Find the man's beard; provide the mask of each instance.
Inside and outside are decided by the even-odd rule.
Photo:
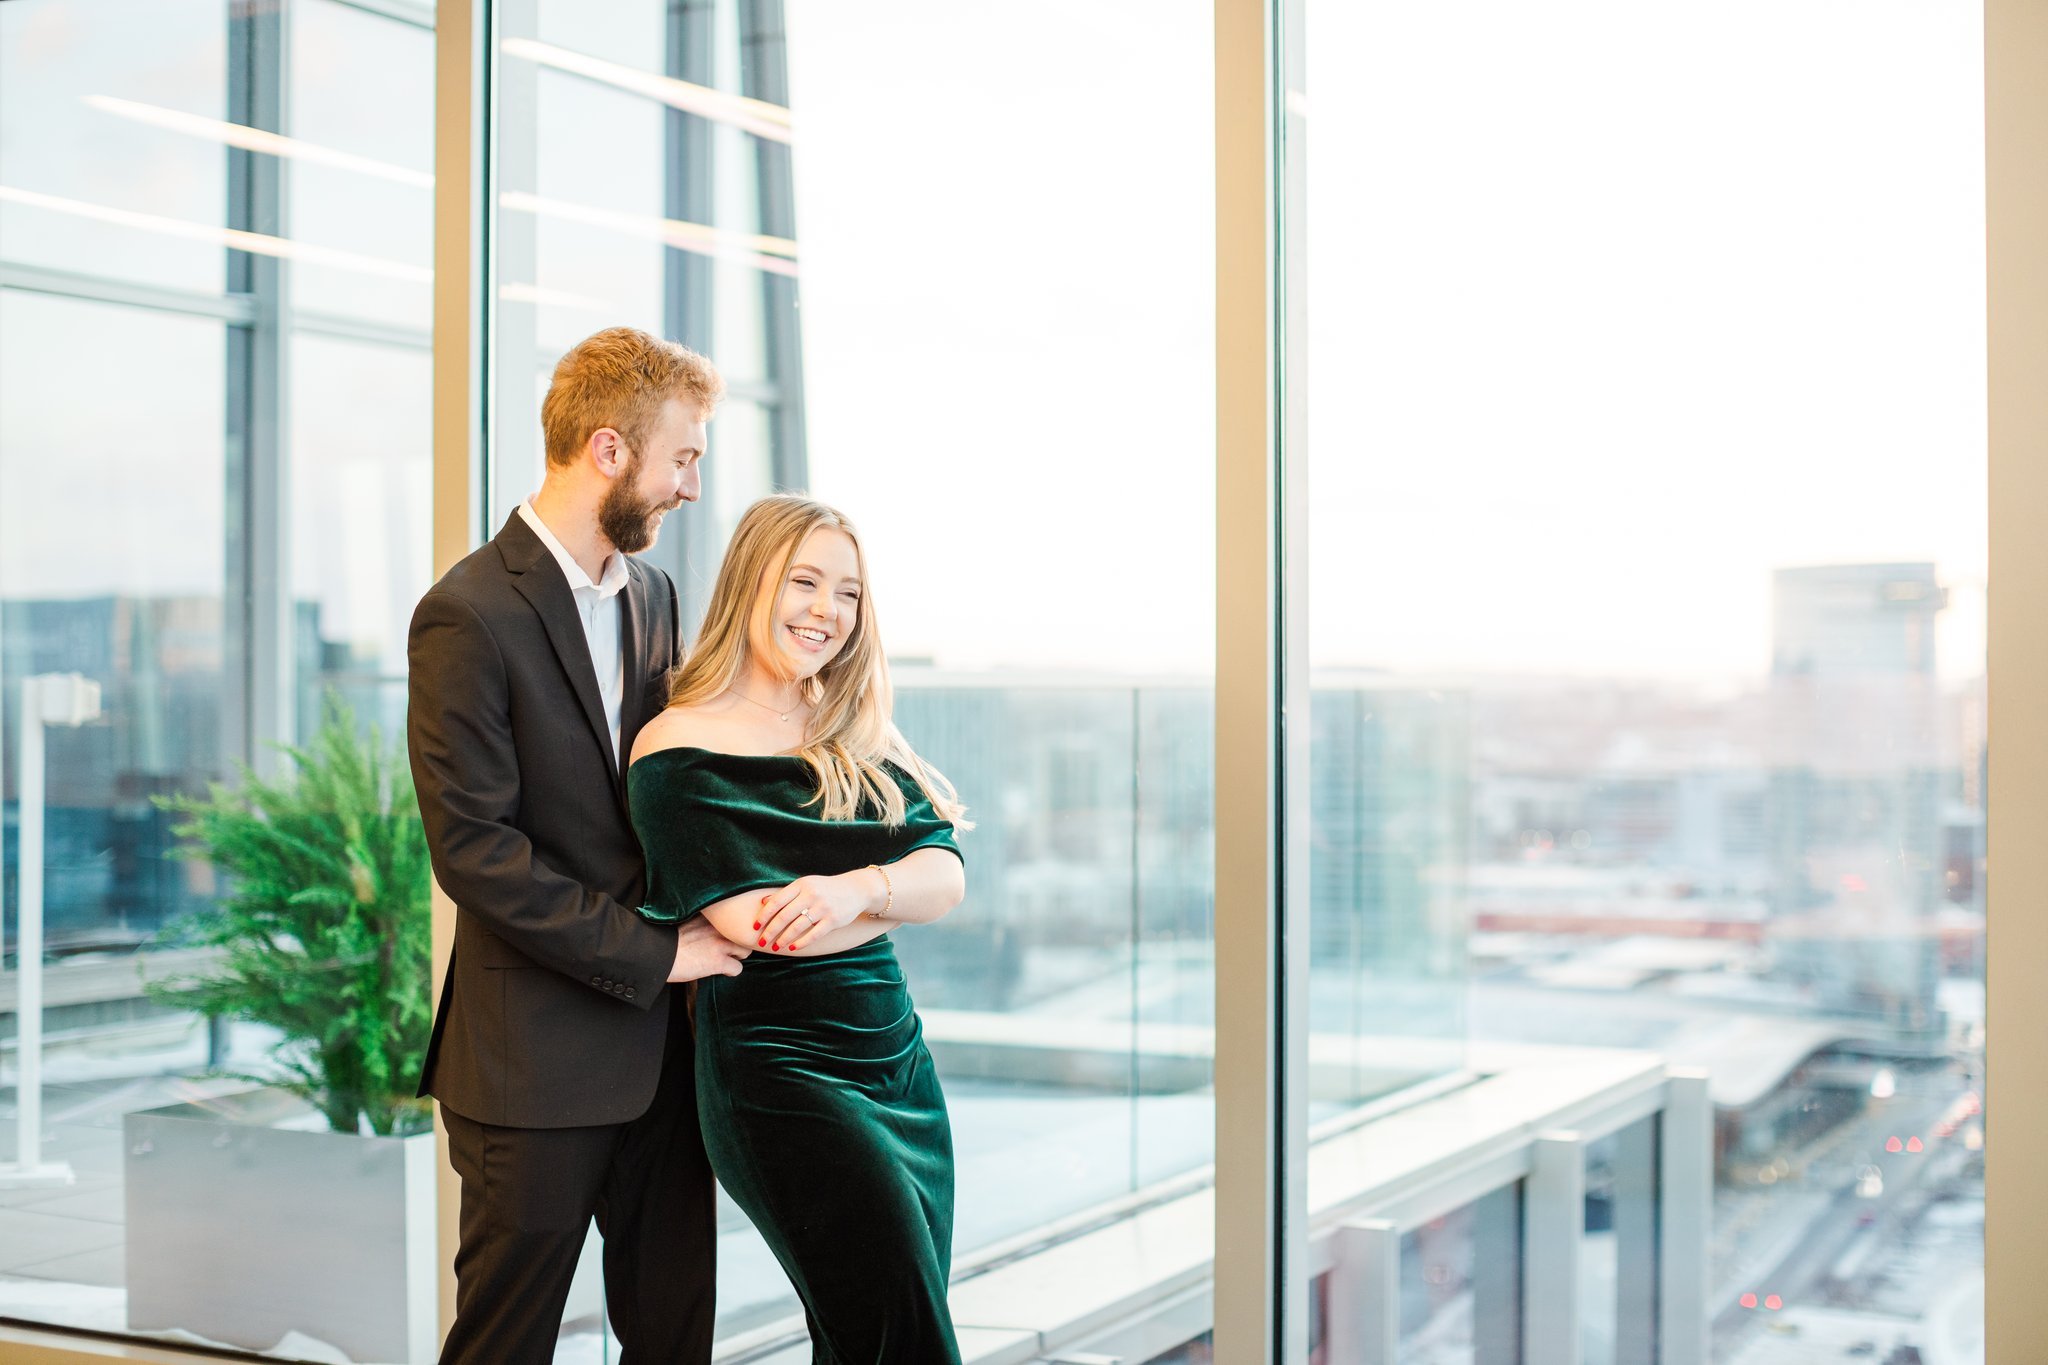
[[[681,503],[665,503],[643,498],[637,491],[638,478],[641,471],[641,457],[636,454],[603,499],[598,510],[599,530],[616,550],[630,554],[645,550],[654,543],[662,515]]]

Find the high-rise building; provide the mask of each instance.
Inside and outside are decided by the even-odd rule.
[[[1775,574],[1770,700],[1772,772],[1767,826],[1771,843],[1774,971],[1809,993],[1815,1008],[1874,1017],[1894,1029],[1916,1034],[1938,1026],[1939,951],[1933,914],[1942,902],[1946,858],[1940,816],[1941,764],[1934,624],[1947,599],[1929,562],[1786,567]]]

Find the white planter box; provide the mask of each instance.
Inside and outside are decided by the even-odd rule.
[[[328,1343],[358,1362],[429,1362],[438,1348],[435,1204],[436,1146],[431,1133],[396,1139],[327,1132],[308,1105],[281,1091],[256,1090],[207,1102],[131,1112],[124,1117],[127,1316],[132,1331],[179,1331],[250,1350],[271,1350],[290,1332]]]

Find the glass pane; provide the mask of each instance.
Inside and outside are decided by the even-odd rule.
[[[228,4],[221,0],[15,0],[0,11],[0,258],[18,263],[212,293],[223,290],[228,200],[227,160],[217,130],[228,114]]]
[[[664,112],[662,105],[614,87],[542,66],[533,71],[537,155],[535,182],[527,188],[508,175],[504,205],[514,233],[534,233],[531,263],[525,274],[510,258],[503,264],[502,285],[515,293],[529,283],[537,296],[535,339],[542,351],[557,355],[603,325],[631,325],[659,333],[663,330]],[[601,215],[583,211],[591,184],[605,185]],[[526,64],[507,59],[515,70]]]
[[[379,268],[329,264],[318,254],[293,270],[294,306],[303,312],[342,315],[420,329],[431,325],[433,106],[433,36],[430,29],[405,25],[329,0],[295,0],[292,6],[290,130],[302,153],[289,159],[289,225],[294,239],[372,261]],[[365,71],[377,72],[377,99],[364,100],[362,79]]]
[[[377,722],[387,736],[403,734],[407,626],[422,584],[431,580],[431,358],[429,352],[303,336],[294,340],[291,465],[293,582],[297,629],[298,738],[310,740],[328,693],[345,699],[360,720]],[[375,433],[366,429],[367,414],[374,414]]]
[[[1974,11],[1789,4],[1751,12],[1688,5],[1626,16],[1607,4],[1441,8],[1310,3],[1309,397],[1312,662],[1348,668],[1372,697],[1428,698],[1450,770],[1393,805],[1403,840],[1442,802],[1454,857],[1409,844],[1411,866],[1461,868],[1443,905],[1471,927],[1469,967],[1454,936],[1439,941],[1469,985],[1470,1031],[1492,1059],[1525,1044],[1641,1048],[1712,1075],[1718,1181],[1708,1261],[1714,1359],[1753,1362],[1872,1350],[1965,1358],[1981,1351],[1985,523],[1981,35]],[[1631,1301],[1626,1199],[1606,1192],[1614,1155],[1594,1150],[1593,1220],[1582,1261],[1586,1359],[1627,1358],[1643,1320]],[[1360,843],[1398,873],[1401,843]]]
[[[699,506],[690,510],[699,516],[693,526],[709,521],[709,542],[718,546],[726,543],[746,508],[774,485],[770,455],[769,416],[760,404],[737,398],[722,402],[718,412],[718,458],[715,464],[707,459],[704,474],[704,494]]]
[[[1311,1124],[1335,1119],[1358,1105],[1452,1070],[1462,1062],[1466,995],[1464,893],[1469,851],[1466,815],[1470,799],[1470,698],[1457,689],[1401,685],[1331,664],[1318,670],[1312,698],[1311,783]],[[1342,658],[1342,645],[1320,634],[1311,636],[1312,657]]]
[[[0,372],[11,399],[0,407],[0,658],[6,670],[8,832],[6,906],[19,913],[18,722],[23,677],[76,671],[101,684],[104,720],[88,726],[52,728],[46,742],[44,935],[55,955],[134,949],[209,889],[202,869],[171,861],[170,819],[150,805],[152,795],[203,791],[206,782],[226,777],[240,744],[222,732],[226,703],[223,555],[226,461],[222,404],[224,328],[214,323],[8,291],[0,293]],[[123,373],[120,402],[107,402],[104,374],[75,360],[113,334],[126,351],[151,359]],[[91,1059],[52,1053],[46,1074],[90,1079]],[[52,990],[46,1024],[54,1035],[68,1019]],[[141,1006],[132,992],[115,992],[116,1013]],[[65,476],[84,456],[95,469],[91,480]],[[10,1252],[57,1244],[6,1239]],[[87,1025],[93,1009],[71,1012],[71,1026]],[[10,922],[9,953],[19,948],[19,923]],[[0,1199],[34,1198],[0,1186]],[[119,1248],[119,1221],[103,1243]]]
[[[1211,693],[1198,685],[1155,683],[1135,689],[1135,825],[1131,880],[1136,1061],[1134,1067],[1133,1184],[1140,1189],[1209,1163],[1214,1147],[1213,1040],[1214,735]]]
[[[558,48],[575,51],[617,65],[659,74],[665,70],[665,18],[672,6],[668,0],[609,0],[599,5],[582,0],[538,0],[535,39]]]
[[[1282,148],[1288,159],[1284,190],[1294,228],[1283,245],[1288,276],[1307,275],[1313,292],[1293,297],[1283,345],[1305,348],[1284,366],[1289,410],[1307,415],[1287,430],[1290,457],[1306,470],[1308,524],[1289,528],[1308,541],[1310,581],[1287,585],[1289,612],[1307,615],[1305,664],[1310,674],[1308,1088],[1310,1130],[1338,1125],[1359,1107],[1461,1069],[1465,1055],[1474,699],[1468,683],[1387,667],[1371,604],[1375,580],[1365,566],[1364,523],[1372,514],[1351,498],[1352,467],[1374,457],[1336,415],[1352,407],[1353,384],[1312,382],[1309,372],[1335,377],[1347,366],[1324,353],[1334,310],[1360,304],[1340,291],[1356,261],[1321,259],[1352,251],[1336,246],[1363,204],[1344,123],[1332,141],[1307,140],[1306,113],[1321,84],[1348,84],[1351,76],[1318,39],[1326,7],[1299,0],[1283,8],[1282,31],[1307,30],[1306,57],[1290,38]],[[1325,269],[1340,292],[1327,293]]]

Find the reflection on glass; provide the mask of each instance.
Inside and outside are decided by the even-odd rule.
[[[294,340],[291,451],[292,537],[298,737],[303,741],[316,726],[325,695],[345,698],[361,721],[378,723],[386,735],[402,734],[407,626],[422,584],[431,581],[431,366],[428,352],[302,335]]]
[[[344,315],[425,330],[431,323],[433,48],[432,30],[403,24],[329,0],[292,0],[290,133],[296,141],[330,156],[295,156],[290,161],[288,223],[295,240],[374,258],[408,270],[373,272],[306,262],[293,274],[294,305],[305,312]],[[377,99],[363,99],[364,72],[377,72]]]
[[[533,259],[522,274],[520,264],[507,260],[502,282],[535,284],[541,301],[536,311],[535,346],[552,358],[603,326],[632,325],[663,335],[664,246],[656,233],[664,218],[663,111],[656,104],[600,84],[542,67],[534,76],[535,104],[525,114],[536,130],[535,180],[530,189],[539,205],[517,229],[534,233]],[[509,195],[529,187],[507,181]],[[593,184],[606,187],[600,197],[588,193]]]
[[[228,4],[223,0],[123,0],[85,5],[75,0],[16,0],[0,10],[0,258],[14,262],[212,293],[225,288],[223,229],[229,226],[227,164],[221,145],[132,116],[137,108],[217,121],[228,117]]]
[[[560,49],[582,53],[612,63],[657,75],[663,73],[665,54],[665,21],[670,5],[667,0],[611,0],[594,6],[585,0],[538,0],[533,39]]]

